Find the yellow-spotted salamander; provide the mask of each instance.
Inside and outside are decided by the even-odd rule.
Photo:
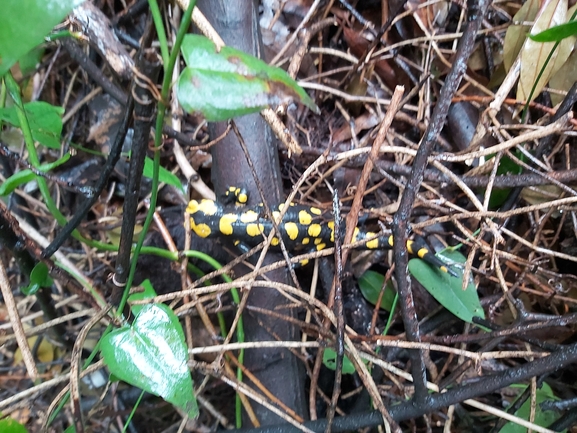
[[[255,246],[263,242],[263,236],[267,238],[274,226],[267,216],[262,204],[249,208],[245,207],[249,197],[243,188],[230,187],[225,194],[224,204],[213,200],[204,199],[200,201],[190,200],[185,212],[190,218],[191,229],[201,238],[227,238],[233,241],[234,245],[246,248]],[[284,244],[288,252],[307,252],[320,251],[334,245],[334,223],[329,214],[316,207],[299,205],[290,202],[289,208],[277,224]],[[450,267],[430,251],[423,239],[407,240],[407,249],[409,253],[415,255],[444,272],[454,276],[458,276]],[[368,250],[378,250],[392,248],[394,240],[392,235],[378,236],[378,233],[362,230],[357,227],[354,232],[352,242],[368,240],[357,248]],[[284,204],[271,209],[275,222],[279,220]],[[276,235],[271,242],[271,247],[277,247],[281,241]],[[234,200],[235,204],[229,204]]]

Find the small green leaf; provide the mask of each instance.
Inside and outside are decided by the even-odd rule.
[[[448,310],[463,321],[471,323],[473,317],[485,317],[475,286],[471,281],[467,286],[466,290],[462,290],[462,271],[460,278],[454,277],[432,266],[420,259],[411,259],[409,262],[409,270],[418,282],[442,305]],[[465,263],[466,259],[463,255],[456,251],[447,250],[441,254],[444,259],[458,263]]]
[[[282,69],[270,66],[261,60],[235,49],[228,47],[222,47],[219,52],[213,43],[203,36],[189,34],[183,39],[182,52],[188,66],[184,70],[179,78],[177,91],[179,102],[188,113],[201,113],[208,121],[221,121],[245,114],[257,112],[271,105],[296,99],[318,113],[318,108],[304,90]]]
[[[14,174],[5,180],[0,186],[0,196],[4,196],[10,194],[17,188],[22,185],[34,180],[36,176],[30,169],[25,169],[21,171]],[[58,160],[51,163],[43,164],[38,168],[39,171],[46,172],[51,170],[66,162],[70,159],[70,154],[68,153]]]
[[[184,192],[182,185],[178,177],[163,167],[161,166],[159,169],[159,181],[171,185],[179,189]],[[150,157],[145,157],[144,169],[143,170],[143,175],[148,178],[152,178],[153,174],[153,168],[154,162]]]
[[[0,78],[4,75],[14,63],[34,47],[42,43],[46,35],[71,12],[73,8],[80,4],[84,0],[3,0],[0,16]]]
[[[336,368],[336,352],[331,348],[326,348],[323,353],[323,364],[329,369],[334,371]],[[355,368],[353,364],[347,356],[343,356],[342,371],[343,374],[355,374]]]
[[[534,423],[542,427],[547,427],[559,418],[560,414],[555,411],[543,411],[540,406],[541,403],[548,400],[560,400],[554,394],[551,388],[547,383],[543,383],[542,387],[536,391],[536,406]],[[500,431],[500,433],[527,433],[527,428],[512,422],[508,422]],[[525,420],[529,420],[531,402],[528,398],[514,415]],[[522,386],[521,394],[528,386]],[[565,433],[567,430],[563,430]]]
[[[522,168],[510,158],[506,156],[503,156],[500,161],[497,170],[497,175],[516,174],[522,174]],[[494,188],[491,192],[491,196],[489,202],[490,209],[495,209],[501,206],[506,201],[510,194],[512,189],[510,188]],[[523,161],[527,158],[522,153],[518,152],[515,155]]]
[[[62,130],[62,116],[64,112],[64,108],[51,105],[45,102],[39,101],[25,103],[24,106],[25,113],[31,128],[33,138],[40,143],[52,149],[60,149],[60,138]],[[20,127],[20,123],[18,117],[15,106],[0,108],[0,119],[9,123],[16,127]]]
[[[35,294],[41,287],[50,287],[53,283],[53,281],[49,274],[47,265],[43,262],[40,262],[35,265],[30,275],[30,282],[28,287],[21,289],[22,293],[27,296]]]
[[[24,426],[12,418],[8,417],[0,419],[0,432],[5,433],[27,433],[28,431]]]
[[[199,412],[194,394],[193,383],[187,363],[188,359],[187,350],[183,330],[174,312],[164,304],[151,304],[142,307],[132,326],[125,326],[110,333],[102,341],[101,348],[103,357],[111,373],[128,383],[158,396],[180,408],[192,419],[197,417]]]
[[[384,283],[385,277],[377,272],[369,270],[364,273],[359,279],[359,287],[362,294],[365,299],[372,304],[376,305],[382,288]],[[385,291],[381,299],[380,308],[390,312],[395,298],[395,292],[391,282],[389,281],[385,287]]]
[[[534,35],[528,34],[529,38],[536,42],[542,42],[540,43],[551,42],[558,42],[569,37],[577,35],[577,21],[569,21],[569,22],[555,26]]]

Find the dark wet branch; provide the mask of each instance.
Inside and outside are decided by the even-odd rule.
[[[456,93],[467,68],[467,62],[473,51],[477,35],[489,5],[489,0],[481,0],[469,4],[468,24],[459,43],[457,53],[452,67],[446,78],[433,112],[430,124],[424,134],[423,140],[415,157],[411,174],[404,190],[399,208],[393,219],[393,235],[395,239],[394,254],[399,295],[401,300],[401,311],[408,341],[420,341],[420,332],[414,306],[408,273],[408,255],[405,245],[409,232],[409,227],[408,223],[415,198],[423,179],[424,172],[438,136],[445,124],[452,98]],[[413,400],[417,406],[424,404],[428,397],[428,391],[426,387],[426,370],[421,351],[410,351],[412,363],[412,373],[415,386],[415,394]]]

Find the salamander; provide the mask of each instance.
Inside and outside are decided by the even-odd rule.
[[[191,199],[186,209],[192,231],[201,238],[220,238],[232,240],[234,245],[246,249],[251,248],[263,242],[273,229],[272,221],[267,218],[265,210],[262,204],[250,208],[245,205],[248,201],[248,194],[242,188],[230,187],[225,194],[223,202],[205,199],[199,201]],[[284,203],[270,209],[277,223],[279,232],[287,251],[303,253],[322,250],[334,246],[334,222],[330,217],[330,213],[313,206],[307,206],[290,203],[281,221],[280,216]],[[354,231],[352,243],[367,240],[356,248],[368,250],[390,249],[394,243],[393,235],[380,235],[376,232],[366,231],[356,227]],[[407,240],[407,249],[409,253],[417,256],[426,262],[446,273],[457,277],[456,272],[430,251],[423,239],[418,237],[414,240]],[[278,247],[280,240],[278,235],[272,238],[271,247]]]

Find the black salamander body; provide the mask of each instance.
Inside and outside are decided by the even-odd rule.
[[[262,204],[251,208],[244,206],[248,198],[242,189],[232,188],[228,191],[235,196],[236,205],[224,205],[214,200],[190,200],[185,212],[190,216],[191,229],[201,238],[229,238],[236,246],[253,247],[263,242],[273,229],[273,224],[267,217]],[[334,221],[330,220],[330,215],[315,207],[291,204],[280,222],[280,216],[283,204],[271,209],[284,244],[288,251],[303,253],[322,250],[334,246]],[[380,236],[376,233],[362,230],[357,227],[354,232],[352,242],[367,241],[356,248],[371,250],[390,249],[393,245],[393,236]],[[443,261],[430,252],[424,241],[419,238],[415,240],[407,240],[407,249],[410,253],[417,256],[446,273],[456,276],[455,272],[448,267]],[[272,238],[271,247],[277,247],[280,243],[278,235]]]

